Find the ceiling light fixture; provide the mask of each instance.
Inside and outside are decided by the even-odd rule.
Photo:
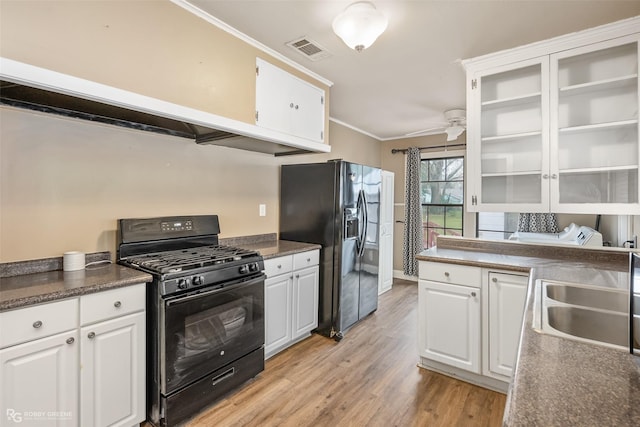
[[[358,52],[360,52],[372,45],[379,36],[387,29],[388,19],[380,12],[376,8],[371,2],[366,1],[362,1],[351,4],[333,20],[332,27],[335,33],[344,41],[346,45]]]

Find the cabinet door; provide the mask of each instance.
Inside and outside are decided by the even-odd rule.
[[[551,178],[551,211],[558,212],[637,214],[639,206],[638,168],[640,161],[638,146],[638,38],[638,34],[574,49],[566,50],[551,56]]]
[[[294,271],[293,288],[293,311],[292,340],[307,334],[318,326],[318,315],[319,267],[312,267],[302,270]]]
[[[292,334],[291,326],[292,280],[290,273],[270,278],[265,280],[265,355],[270,356],[280,347],[286,345],[291,340]]]
[[[324,142],[324,90],[316,87],[305,81],[298,78],[267,62],[257,58],[256,62],[258,70],[256,81],[256,124],[262,127],[318,142]]]
[[[108,426],[130,426],[142,422],[145,418],[145,313],[139,312],[134,314],[117,318],[81,328],[81,391],[82,425],[95,427]]]
[[[419,346],[420,356],[476,373],[480,373],[480,347],[481,343],[480,326],[480,290],[470,287],[419,280]]]
[[[294,104],[291,108],[291,134],[303,138],[318,142],[324,142],[324,91],[302,80],[292,77],[290,83],[292,96],[289,105]]]
[[[292,102],[288,81],[288,73],[258,58],[256,62],[257,67],[256,84],[256,125],[277,131],[289,133],[292,106],[290,106]]]
[[[78,330],[74,330],[45,338],[0,350],[0,426],[30,425],[45,426],[79,426],[78,389]]]
[[[468,208],[473,211],[506,211],[533,212],[548,211],[549,113],[548,56],[477,72],[470,80],[468,145],[472,166],[470,170],[472,190],[468,192]]]
[[[507,378],[511,377],[515,364],[525,305],[528,281],[528,276],[488,272],[488,332],[489,336],[488,367],[490,373],[501,375]]]

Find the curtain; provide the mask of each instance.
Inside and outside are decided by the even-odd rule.
[[[420,198],[420,170],[421,160],[419,147],[412,147],[407,149],[406,161],[405,208],[403,250],[403,266],[404,274],[408,276],[418,276],[418,263],[415,256],[423,250],[423,241],[422,218]]]
[[[518,217],[518,222],[517,231],[527,232],[548,233],[558,233],[559,231],[557,216],[555,213],[520,213]]]

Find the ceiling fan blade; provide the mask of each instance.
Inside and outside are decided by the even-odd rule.
[[[442,125],[444,126],[441,126],[430,128],[420,130],[405,134],[405,136],[417,136],[425,134],[433,133],[434,134],[446,132],[447,126]]]

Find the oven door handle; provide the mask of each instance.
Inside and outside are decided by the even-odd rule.
[[[265,274],[261,274],[261,275],[247,281],[241,281],[236,283],[232,283],[221,287],[217,287],[212,290],[204,292],[199,292],[191,295],[183,296],[176,296],[166,300],[165,301],[166,306],[169,307],[177,305],[191,301],[195,299],[209,296],[214,294],[237,289],[252,285],[258,282],[265,280],[266,276]]]

